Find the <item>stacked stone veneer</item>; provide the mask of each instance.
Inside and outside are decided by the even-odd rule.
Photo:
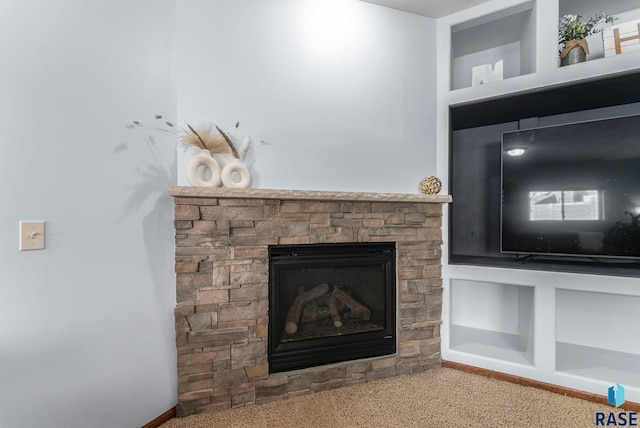
[[[175,311],[178,381],[178,416],[266,402],[393,376],[421,372],[441,365],[440,336],[442,298],[441,262],[441,204],[451,201],[449,196],[253,190],[174,187],[171,191],[175,203],[177,301]],[[268,325],[268,245],[381,241],[397,243],[398,345],[397,354],[327,365],[283,373],[269,374],[267,351]]]

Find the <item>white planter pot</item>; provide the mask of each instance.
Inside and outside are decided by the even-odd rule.
[[[251,175],[249,171],[239,159],[234,159],[223,167],[221,175],[222,182],[226,188],[246,188],[250,187],[251,181]]]
[[[208,150],[202,149],[199,153],[192,157],[188,162],[186,168],[186,178],[191,185],[197,187],[219,187],[222,183],[222,169],[219,163],[213,158]]]

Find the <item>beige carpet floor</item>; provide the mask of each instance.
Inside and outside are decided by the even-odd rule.
[[[173,419],[163,424],[161,428],[283,427],[316,427],[320,428],[371,427],[419,427],[423,428],[470,427],[497,427],[522,428],[526,427],[581,428],[595,426],[595,414],[599,411],[609,413],[614,407],[594,403],[541,390],[447,368],[443,368],[411,376],[401,376],[307,395],[286,400],[211,413]]]

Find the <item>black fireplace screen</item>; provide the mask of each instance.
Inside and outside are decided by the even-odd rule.
[[[391,354],[396,351],[395,322],[396,315],[395,258],[395,243],[351,243],[347,244],[323,244],[271,246],[269,250],[270,266],[269,307],[270,311],[269,332],[269,353],[270,373],[279,372],[348,360]]]

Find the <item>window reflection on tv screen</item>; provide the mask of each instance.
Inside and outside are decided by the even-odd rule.
[[[502,197],[501,220],[501,251],[506,253],[527,254],[547,254],[598,257],[640,258],[640,114],[592,121],[506,132],[502,136]]]

